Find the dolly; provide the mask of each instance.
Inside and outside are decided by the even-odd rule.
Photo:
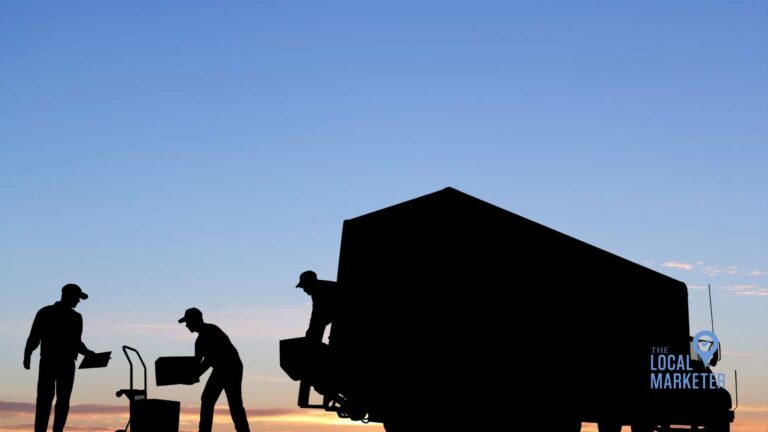
[[[147,368],[140,354],[136,349],[124,345],[122,349],[128,361],[130,370],[130,389],[121,389],[116,392],[116,397],[126,396],[129,401],[129,419],[124,429],[117,430],[116,432],[127,432],[129,428],[133,432],[178,432],[179,426],[180,402],[147,398]],[[144,385],[143,389],[135,389],[133,383],[133,363],[127,351],[135,352],[143,368]]]

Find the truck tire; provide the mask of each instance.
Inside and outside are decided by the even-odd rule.
[[[601,432],[621,432],[622,425],[619,423],[612,421],[605,421],[601,422],[598,422],[598,431]]]
[[[407,430],[407,426],[403,422],[395,420],[386,420],[383,424],[385,432],[401,432]]]
[[[557,421],[552,430],[560,431],[565,432],[581,432],[581,422],[577,420],[568,420],[564,421]]]
[[[383,424],[385,431],[386,432],[397,432],[401,430],[399,427],[392,423],[385,423]]]
[[[704,429],[705,432],[730,432],[730,423],[726,422],[722,422],[724,423],[715,423],[707,425]]]
[[[560,432],[581,432],[581,422],[577,419],[561,419],[549,420],[548,418],[545,423],[546,425],[546,430]],[[539,430],[541,423],[537,424],[525,424],[520,430]]]

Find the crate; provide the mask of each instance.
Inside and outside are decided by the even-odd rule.
[[[181,402],[157,399],[145,399],[132,401],[130,409],[131,423],[131,432],[178,432],[179,427],[180,403]]]

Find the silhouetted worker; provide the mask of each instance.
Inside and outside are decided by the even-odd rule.
[[[249,427],[242,399],[242,387],[243,365],[237,351],[226,334],[218,326],[204,322],[202,312],[196,308],[186,309],[184,316],[177,322],[185,323],[190,332],[195,332],[199,334],[195,344],[195,356],[199,362],[198,378],[209,368],[213,369],[201,396],[201,407],[199,427],[199,432],[211,432],[213,417],[215,405],[222,391],[226,393],[231,415],[237,432],[249,432]]]
[[[74,310],[80,300],[89,298],[77,284],[67,284],[62,288],[61,299],[52,305],[41,308],[36,315],[25,347],[23,365],[26,370],[30,369],[31,354],[39,345],[41,346],[34,432],[46,432],[48,425],[52,402],[55,394],[56,400],[53,428],[53,432],[62,432],[68,416],[70,397],[73,387],[75,371],[75,364],[78,354],[86,356],[94,354],[81,340],[83,325],[82,316]]]
[[[312,297],[313,307],[308,330],[306,333],[306,338],[311,341],[322,341],[325,328],[332,322],[335,317],[335,311],[337,307],[337,299],[338,291],[336,282],[324,280],[318,280],[315,271],[305,271],[300,275],[300,279],[296,287],[301,288]]]
[[[309,326],[306,332],[306,340],[310,343],[309,347],[313,347],[315,343],[321,343],[327,326],[333,322],[336,314],[338,291],[336,282],[318,279],[314,271],[309,270],[302,273],[295,288],[302,288],[306,294],[310,295],[313,303]],[[334,393],[333,389],[323,386],[318,378],[322,373],[323,365],[313,361],[306,373],[306,377],[301,380],[298,399],[298,406],[303,407],[309,406],[310,386],[314,386],[317,391],[325,396]]]

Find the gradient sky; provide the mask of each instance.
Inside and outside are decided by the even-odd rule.
[[[115,429],[125,418],[125,405],[113,392],[127,384],[127,364],[118,351],[124,343],[138,348],[150,363],[158,356],[191,354],[194,337],[175,321],[194,304],[232,337],[246,363],[244,396],[255,431],[382,430],[326,425],[332,418],[294,409],[296,388],[278,368],[277,339],[302,335],[311,309],[308,297],[293,287],[300,272],[312,267],[324,278],[335,279],[342,220],[451,186],[688,283],[692,332],[710,326],[705,285],[712,284],[716,330],[725,348],[718,372],[740,371],[740,404],[734,431],[768,430],[768,21],[765,1],[519,2],[389,2],[193,2],[49,2],[5,1],[0,4],[0,282],[3,294],[0,327],[0,431],[29,428],[37,368],[27,372],[21,367],[24,342],[36,309],[57,299],[61,285],[76,281],[92,296],[78,307],[85,320],[84,340],[94,351],[113,350],[110,368],[78,373],[71,424],[94,431]],[[150,389],[150,396],[182,400],[186,429],[194,429],[201,385]],[[233,430],[224,412],[217,431]]]

